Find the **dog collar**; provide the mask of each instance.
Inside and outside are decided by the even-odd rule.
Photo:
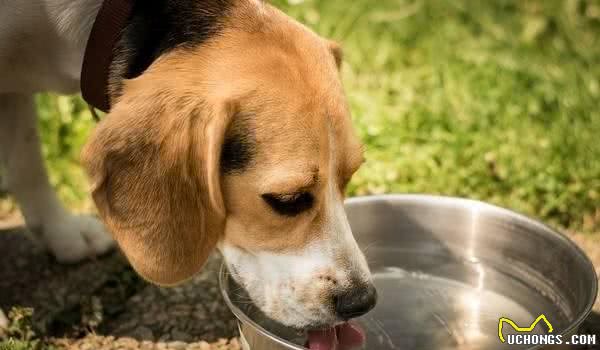
[[[104,112],[108,112],[110,108],[108,89],[109,70],[113,57],[113,49],[120,37],[123,29],[127,23],[133,8],[134,0],[104,0],[96,17],[86,46],[80,80],[82,96],[91,107],[96,108]]]

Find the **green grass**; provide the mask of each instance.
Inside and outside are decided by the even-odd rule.
[[[60,196],[69,205],[78,209],[90,209],[92,205],[88,190],[88,185],[84,170],[80,167],[79,158],[80,152],[87,138],[95,123],[87,106],[79,96],[40,95],[37,100],[42,141],[42,150],[47,162],[51,182],[56,186]]]
[[[9,319],[9,324],[7,329],[0,330],[0,350],[56,350],[56,347],[38,338],[32,328],[32,323],[31,319],[33,314],[33,309],[27,308],[13,307],[8,315]]]
[[[367,162],[354,179],[350,188],[351,194],[424,192],[467,197],[485,200],[539,217],[555,225],[585,231],[600,231],[600,29],[600,1],[508,0],[481,1],[471,0],[381,0],[375,1],[277,0],[276,5],[317,31],[342,43],[345,51],[344,80],[358,133],[366,145]],[[74,206],[88,203],[85,178],[75,159],[93,123],[89,113],[78,99],[70,97],[42,96],[39,100],[45,152],[52,176],[63,198]]]

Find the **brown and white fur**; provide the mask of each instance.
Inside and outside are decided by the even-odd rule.
[[[297,327],[326,326],[365,313],[376,301],[369,268],[352,235],[343,207],[344,191],[347,183],[363,161],[361,146],[352,129],[348,107],[337,71],[342,57],[338,45],[320,37],[266,3],[256,0],[207,0],[159,1],[163,7],[148,10],[147,16],[162,15],[145,24],[143,12],[131,25],[116,49],[110,79],[112,109],[97,126],[83,152],[83,163],[92,181],[92,193],[103,224],[91,217],[71,215],[61,204],[49,184],[39,148],[33,94],[44,91],[77,93],[84,47],[101,0],[10,0],[0,2],[0,157],[6,184],[20,205],[29,229],[39,232],[58,260],[69,262],[108,251],[112,241],[104,230],[109,231],[138,273],[155,284],[172,285],[180,283],[199,271],[213,248],[221,251],[236,280],[244,286],[255,303],[268,315],[286,325]],[[150,35],[165,35],[163,42],[146,42]],[[144,29],[165,31],[145,34]]]

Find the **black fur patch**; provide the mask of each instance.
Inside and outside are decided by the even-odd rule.
[[[250,123],[249,118],[242,115],[234,116],[234,121],[227,132],[225,141],[222,150],[220,160],[220,168],[223,175],[239,174],[250,166],[254,158],[256,151],[256,144]]]
[[[159,56],[176,48],[190,48],[201,44],[221,31],[223,19],[227,17],[234,4],[235,0],[142,0],[135,3],[130,20],[113,52],[114,57],[111,68],[110,79],[112,85],[113,98],[120,95],[121,85],[120,81],[124,78],[129,79],[141,75]]]

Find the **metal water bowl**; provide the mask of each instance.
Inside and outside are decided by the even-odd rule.
[[[357,320],[366,332],[366,342],[362,348],[371,350],[506,349],[538,349],[544,346],[508,344],[516,333],[563,335],[563,342],[576,331],[591,310],[596,297],[597,281],[592,264],[582,251],[565,236],[536,221],[508,210],[473,200],[422,195],[386,195],[354,198],[346,201],[346,210],[355,237],[367,256],[379,294],[379,302],[374,310]],[[303,339],[293,336],[263,320],[252,319],[247,304],[238,304],[228,292],[232,282],[223,268],[221,275],[221,288],[228,304],[238,319],[242,341],[246,349],[259,350],[302,349]],[[531,331],[516,331],[530,326],[538,321]]]

